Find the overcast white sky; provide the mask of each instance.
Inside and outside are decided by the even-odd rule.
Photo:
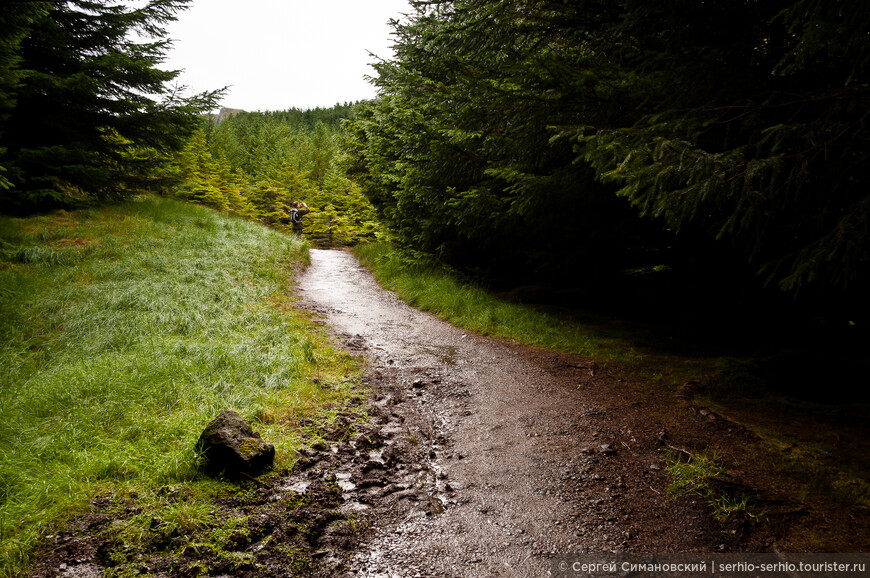
[[[392,57],[389,21],[411,11],[407,0],[195,0],[189,10],[180,13],[177,20],[168,27],[169,37],[175,40],[174,48],[168,53],[163,68],[185,70],[176,80],[196,93],[232,85],[221,106],[249,110],[285,110],[291,108],[331,107],[335,104],[373,98],[376,90],[362,78],[375,72],[369,65],[374,59],[369,52],[385,59]]]

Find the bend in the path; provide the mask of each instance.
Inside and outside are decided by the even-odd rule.
[[[326,316],[328,324],[336,331],[366,345],[372,365],[394,372],[416,394],[421,410],[429,416],[437,433],[428,470],[434,475],[419,482],[430,485],[432,498],[440,501],[434,511],[429,503],[410,510],[406,518],[374,539],[354,561],[355,571],[364,576],[467,576],[472,567],[477,576],[545,576],[552,554],[625,550],[638,535],[637,520],[656,519],[667,526],[667,508],[659,490],[648,483],[644,470],[654,458],[636,431],[615,425],[607,410],[582,393],[596,382],[590,371],[577,371],[557,378],[509,344],[476,336],[411,307],[378,286],[368,271],[347,252],[312,250],[310,268],[299,279],[300,295]],[[690,527],[671,529],[671,533],[685,533],[685,540],[675,544],[667,532],[647,538],[645,544],[658,544],[660,551],[698,548],[703,530]],[[647,512],[632,513],[640,502]],[[616,445],[623,455],[614,458]]]

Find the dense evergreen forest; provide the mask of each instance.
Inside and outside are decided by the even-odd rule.
[[[144,191],[158,191],[280,227],[289,202],[302,199],[312,207],[305,231],[316,244],[346,245],[374,239],[380,227],[415,256],[428,256],[520,299],[594,305],[616,314],[669,312],[671,304],[704,302],[730,320],[734,312],[797,311],[834,326],[863,327],[867,320],[870,142],[865,125],[869,110],[870,12],[847,0],[747,0],[742,2],[493,0],[412,1],[408,18],[394,22],[395,58],[376,63],[376,100],[315,110],[236,114],[216,124],[206,116],[223,96],[222,90],[187,97],[172,84],[178,73],[159,69],[170,46],[164,29],[189,0],[153,0],[136,9],[116,2],[72,0],[64,2],[10,2],[0,7],[0,191],[3,213],[22,213],[123,198]]]
[[[341,122],[352,115],[353,105],[347,104],[325,109],[236,114],[217,124],[210,116],[224,90],[186,97],[172,84],[178,73],[159,69],[170,46],[164,26],[191,3],[187,0],[154,0],[137,9],[113,2],[11,2],[0,8],[3,41],[0,45],[0,185],[3,213],[22,213],[72,207],[120,199],[147,191],[178,197],[284,229],[290,202],[301,199],[314,209],[306,219],[306,235],[316,243],[343,246],[374,238],[377,228],[371,206],[339,166]]]
[[[589,399],[621,395],[630,421],[637,410],[694,445],[696,426],[720,438],[738,467],[700,476],[740,490],[783,508],[770,527],[800,523],[794,547],[861,543],[868,505],[866,443],[870,316],[870,10],[859,0],[409,0],[409,15],[392,23],[396,55],[375,65],[376,99],[326,108],[212,115],[225,99],[225,89],[190,95],[163,66],[171,45],[165,28],[194,0],[0,2],[0,409],[0,576],[23,575],[30,559],[64,523],[112,493],[117,524],[86,526],[111,545],[102,555],[110,563],[144,552],[200,553],[199,531],[212,533],[220,565],[253,551],[245,515],[234,518],[231,538],[213,503],[241,505],[201,478],[194,441],[217,408],[239,406],[277,437],[288,469],[309,441],[362,424],[369,388],[408,387],[398,365],[375,385],[365,378],[357,357],[328,345],[334,339],[293,306],[287,279],[307,262],[309,246],[361,246],[356,250],[382,283],[413,305],[475,332],[589,357],[589,368],[537,350],[527,358],[557,376],[588,368],[582,389],[612,383]],[[294,200],[308,203],[304,240],[289,234],[288,208]],[[701,464],[716,442],[708,448],[667,446]],[[332,559],[312,539],[312,560]],[[530,394],[550,388],[517,380]],[[655,413],[671,403],[675,414]]]
[[[676,302],[705,302],[728,318],[736,311],[772,311],[771,306],[799,307],[826,322],[849,326],[866,322],[870,248],[870,139],[866,125],[870,111],[870,12],[861,3],[843,0],[643,1],[458,0],[412,2],[416,12],[394,26],[396,58],[376,66],[380,98],[362,105],[352,126],[351,172],[400,242],[507,289],[523,284],[548,287],[550,296],[564,295],[621,310],[634,306],[667,312]]]
[[[326,109],[296,110],[260,113],[238,112],[218,123],[205,119],[181,152],[173,158],[171,173],[175,176],[165,193],[236,215],[252,218],[279,229],[287,228],[286,220],[292,201],[305,201],[313,211],[305,218],[305,238],[324,246],[350,245],[375,239],[378,228],[373,208],[356,184],[346,176],[342,167],[342,120],[352,118],[354,105],[346,104]]]

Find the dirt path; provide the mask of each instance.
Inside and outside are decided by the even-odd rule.
[[[142,514],[134,493],[96,495],[91,509],[45,540],[28,575],[37,578],[92,578],[113,571],[112,575],[258,577],[367,578],[522,577],[565,576],[549,572],[555,555],[616,551],[640,553],[768,551],[775,545],[769,527],[734,519],[725,526],[713,520],[708,505],[688,496],[667,499],[668,476],[660,461],[662,443],[679,443],[691,448],[730,447],[752,442],[740,428],[666,393],[650,394],[646,388],[598,367],[591,360],[472,335],[408,306],[378,286],[364,268],[346,251],[311,251],[312,265],[299,279],[299,305],[321,315],[341,344],[367,358],[365,400],[357,394],[336,415],[304,425],[313,432],[310,447],[302,448],[293,466],[227,490],[212,503],[214,523],[193,527],[166,527],[158,517],[132,544],[124,535],[125,521]],[[170,487],[165,489],[167,502],[184,502],[186,493]],[[228,517],[245,521],[230,535],[221,527]]]
[[[403,436],[420,462],[398,464],[388,490],[379,489],[358,508],[373,530],[353,557],[347,576],[546,576],[553,554],[611,551],[656,552],[691,551],[727,551],[740,546],[740,529],[724,529],[712,521],[704,505],[690,499],[666,500],[667,478],[658,459],[662,426],[631,397],[621,378],[599,371],[590,360],[543,351],[473,335],[408,306],[376,284],[369,273],[348,252],[311,250],[311,268],[298,280],[302,305],[320,313],[347,346],[367,354],[379,402],[400,419]]]

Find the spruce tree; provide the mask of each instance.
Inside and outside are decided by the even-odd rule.
[[[171,46],[164,28],[191,0],[153,0],[136,9],[108,0],[67,0],[40,4],[44,9],[34,16],[28,2],[6,2],[0,8],[3,22],[26,15],[30,28],[17,47],[11,71],[2,71],[14,104],[0,127],[0,148],[5,149],[2,164],[13,187],[4,194],[3,208],[10,210],[44,209],[83,199],[98,200],[128,196],[161,154],[181,148],[202,112],[213,107],[220,91],[187,97],[170,84],[179,72],[159,68]],[[155,150],[159,155],[139,155],[143,147]]]
[[[722,279],[736,278],[751,267],[758,282],[813,301],[821,312],[839,304],[852,320],[868,310],[864,296],[870,285],[870,140],[866,126],[870,100],[870,13],[860,2],[804,0],[631,0],[447,0],[438,2],[412,1],[417,12],[394,26],[396,58],[376,65],[379,99],[362,107],[349,130],[353,142],[351,172],[401,241],[471,271],[503,265],[509,275],[592,270],[592,283],[644,264],[677,265],[697,277],[720,270]]]
[[[18,2],[4,4],[0,9],[0,143],[4,142],[3,131],[10,112],[16,106],[15,94],[23,73],[20,67],[21,60],[20,51],[21,43],[29,34],[34,22],[46,16],[50,4],[46,2]],[[6,171],[5,148],[0,148],[0,190],[11,188],[12,184],[5,176]]]

